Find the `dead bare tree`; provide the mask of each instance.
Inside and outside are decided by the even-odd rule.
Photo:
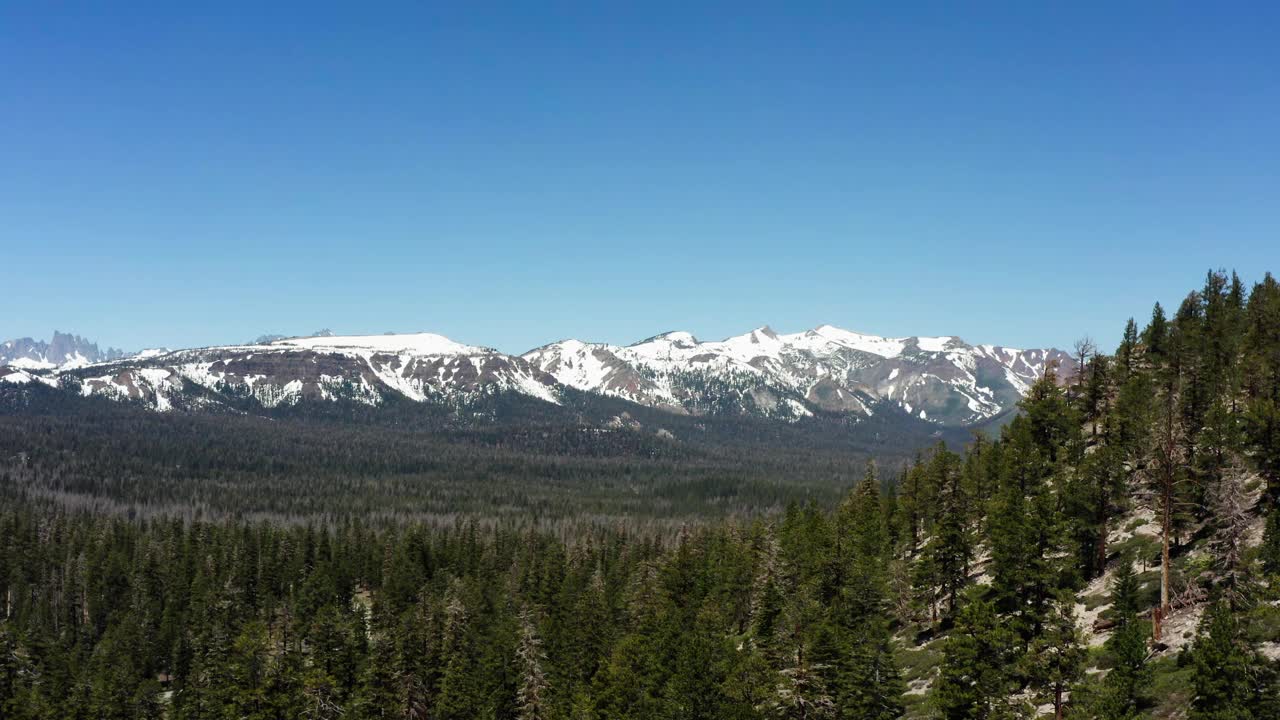
[[[1213,512],[1213,531],[1209,541],[1209,548],[1215,563],[1213,580],[1224,592],[1233,605],[1239,604],[1244,598],[1244,574],[1243,552],[1251,518],[1250,510],[1254,502],[1245,489],[1246,472],[1238,466],[1232,465],[1210,489],[1209,502]]]
[[[1072,387],[1073,397],[1080,396],[1086,384],[1089,360],[1097,353],[1097,344],[1087,335],[1074,342],[1075,358],[1077,365],[1074,381]]]

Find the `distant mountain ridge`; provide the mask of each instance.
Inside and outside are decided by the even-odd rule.
[[[118,359],[125,356],[125,351],[109,347],[100,350],[97,344],[77,335],[59,332],[55,330],[51,341],[45,342],[28,337],[10,340],[0,343],[0,365],[30,369],[50,369],[60,367],[75,367]]]
[[[1051,364],[1069,378],[1075,365],[1068,353],[1053,349],[1020,350],[990,345],[970,345],[954,336],[884,338],[824,325],[808,331],[781,335],[766,326],[720,341],[702,342],[688,332],[667,332],[627,346],[564,339],[515,356],[487,347],[467,345],[433,333],[336,336],[326,332],[307,337],[263,336],[251,344],[173,350],[149,350],[129,357],[114,349],[103,350],[77,336],[55,333],[55,342],[42,345],[26,340],[4,343],[7,354],[0,361],[0,383],[19,385],[35,382],[80,394],[140,402],[155,410],[293,406],[306,402],[349,402],[373,407],[397,399],[463,408],[481,399],[508,393],[560,406],[568,393],[605,396],[677,414],[697,416],[749,416],[789,421],[820,415],[864,420],[888,404],[922,421],[958,428],[981,423],[1009,411]]]
[[[870,415],[877,401],[894,402],[910,414],[949,425],[971,424],[999,415],[1014,405],[1051,362],[1070,372],[1074,364],[1069,354],[1055,349],[1020,350],[991,345],[972,346],[954,336],[885,338],[823,325],[806,332],[780,335],[767,326],[721,341],[703,342],[686,332],[668,332],[625,347],[567,339],[525,353],[523,357],[564,384],[583,390],[617,396],[647,405],[698,414],[729,396],[737,396],[741,405],[753,404],[757,412],[785,417],[827,412]]]

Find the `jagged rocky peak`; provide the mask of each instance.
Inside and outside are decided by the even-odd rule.
[[[45,370],[62,367],[74,367],[121,358],[125,355],[124,351],[110,347],[100,350],[97,344],[80,336],[55,330],[51,340],[47,342],[33,339],[29,337],[9,340],[0,344],[0,365],[30,369]]]

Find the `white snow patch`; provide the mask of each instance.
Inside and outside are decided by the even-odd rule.
[[[945,350],[946,345],[954,339],[952,336],[944,336],[940,337],[916,337],[917,347],[922,350],[929,352],[941,352]]]
[[[0,376],[0,381],[2,381],[17,384],[25,384],[31,382],[33,378],[29,373],[18,371],[20,372],[12,372],[1,377]]]
[[[358,349],[382,352],[406,352],[418,355],[438,356],[440,355],[481,354],[492,352],[485,348],[458,343],[444,336],[432,333],[353,336],[329,336],[282,339],[270,343],[270,347],[295,347],[319,350],[336,349]]]
[[[15,368],[37,370],[46,370],[56,368],[56,364],[46,361],[23,357],[14,359],[5,363],[10,367]]]
[[[906,338],[888,338],[854,332],[829,325],[822,325],[808,332],[782,336],[785,341],[795,344],[813,346],[825,343],[856,350],[887,358],[900,356],[906,345]]]

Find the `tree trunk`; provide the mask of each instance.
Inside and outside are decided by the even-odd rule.
[[[1061,685],[1055,685],[1055,692],[1054,702],[1055,712],[1055,720],[1063,720],[1063,702],[1062,700],[1063,690]]]
[[[1099,532],[1097,540],[1096,557],[1096,571],[1098,576],[1104,574],[1106,569],[1109,518],[1107,510],[1108,506],[1104,492],[1104,498],[1099,509],[1099,516],[1101,520]]]
[[[1173,396],[1170,390],[1165,413],[1163,435],[1160,444],[1161,483],[1162,543],[1161,568],[1161,615],[1168,616],[1170,609],[1170,539],[1172,532],[1172,507],[1174,500],[1174,488],[1176,477],[1177,450],[1174,423],[1175,410]]]
[[[1162,518],[1161,600],[1161,609],[1163,614],[1167,615],[1170,610],[1170,540],[1172,520],[1172,479],[1171,474],[1166,477],[1162,490],[1163,499]]]

